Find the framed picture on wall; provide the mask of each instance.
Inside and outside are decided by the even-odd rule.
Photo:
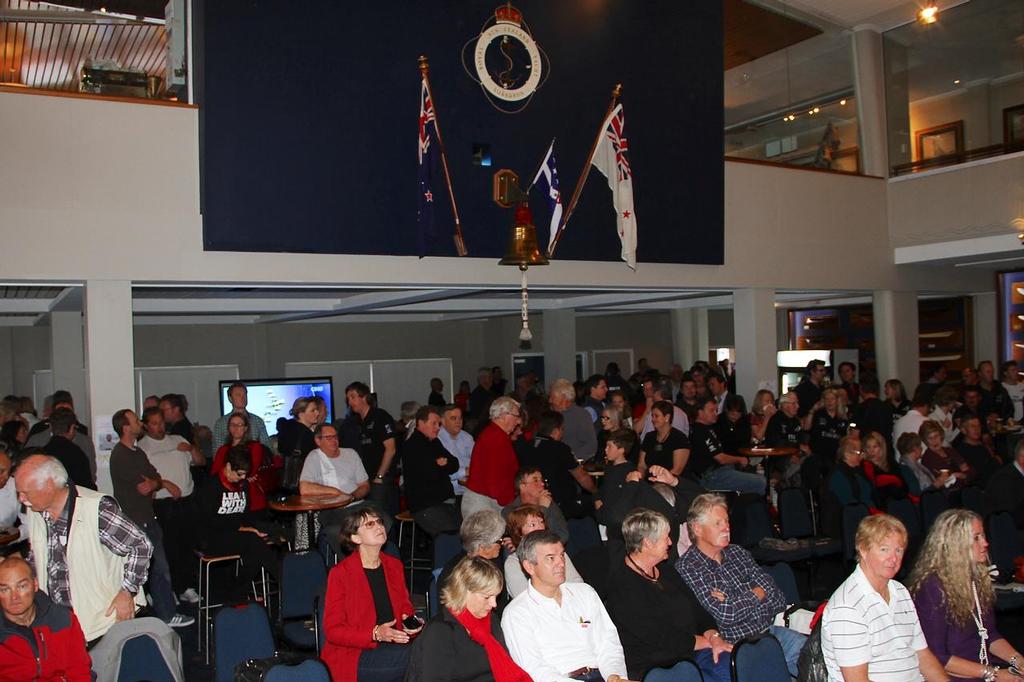
[[[962,153],[964,149],[963,132],[963,121],[960,120],[916,131],[915,136],[917,160],[923,161],[952,154]]]
[[[1020,104],[1012,107],[1008,107],[1003,110],[1003,122],[1004,144],[1024,144],[1024,104]]]
[[[1000,360],[1015,360],[1020,363],[1024,363],[1024,271],[1010,271],[997,273],[997,285],[998,301],[997,314],[999,318],[999,344]]]

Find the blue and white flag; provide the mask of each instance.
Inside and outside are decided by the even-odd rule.
[[[533,181],[534,185],[543,180],[541,189],[545,191],[547,196],[550,214],[550,221],[548,247],[548,252],[556,236],[563,212],[563,206],[561,197],[554,153],[554,140],[553,140]]]
[[[426,255],[428,243],[434,239],[436,235],[434,228],[434,201],[431,185],[431,177],[437,163],[434,149],[437,136],[435,113],[425,78],[421,82],[421,102],[419,119],[418,150],[419,167],[418,172],[417,250],[420,259]]]

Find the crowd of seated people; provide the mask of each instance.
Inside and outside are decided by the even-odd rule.
[[[195,551],[243,556],[232,599],[246,599],[251,581],[264,572],[279,583],[292,518],[270,512],[275,494],[324,495],[347,500],[344,509],[319,513],[321,539],[333,547],[323,628],[326,637],[323,659],[336,679],[473,679],[488,667],[493,678],[672,679],[674,665],[691,658],[709,679],[728,679],[729,652],[736,642],[766,632],[779,639],[792,675],[803,641],[773,619],[784,607],[778,587],[742,547],[730,543],[726,502],[704,491],[729,490],[775,499],[778,489],[798,485],[821,503],[825,532],[838,538],[840,510],[847,504],[865,504],[874,519],[895,499],[917,503],[923,494],[942,494],[953,508],[969,488],[981,489],[989,511],[1009,511],[1024,535],[1024,441],[1007,438],[1009,419],[1021,419],[1016,364],[980,363],[976,378],[961,389],[936,372],[916,390],[910,400],[896,378],[885,382],[841,366],[833,384],[819,361],[811,362],[799,386],[776,399],[769,390],[757,391],[749,411],[726,367],[673,368],[671,377],[648,368],[625,380],[614,367],[579,384],[557,379],[548,387],[518,376],[508,394],[502,377],[482,369],[464,405],[443,402],[443,384],[431,382],[424,406],[409,401],[408,418],[397,425],[363,383],[346,386],[347,414],[327,423],[327,405],[313,396],[295,400],[291,419],[278,421],[275,442],[261,419],[247,410],[247,392],[243,382],[231,386],[231,409],[213,427],[213,448],[204,457],[189,419],[187,399],[177,394],[148,397],[141,421],[131,409],[118,411],[111,426],[119,439],[110,460],[113,496],[96,492],[95,450],[69,395],[58,391],[41,420],[29,404],[12,398],[0,402],[0,525],[16,529],[7,555],[25,557],[31,583],[39,585],[29,600],[55,615],[62,608],[93,647],[115,623],[147,612],[178,629],[193,622],[185,606],[196,601]],[[923,641],[908,624],[907,650],[928,679],[973,675],[976,665],[992,667],[1018,655],[993,624],[990,588],[980,589],[974,613],[990,634],[973,656],[965,656],[974,635],[965,596],[985,555],[979,516],[959,516],[937,532],[964,544],[975,561],[954,567],[921,564],[933,551],[927,541],[907,584],[923,628]],[[407,509],[427,537],[459,533],[464,552],[449,558],[438,579],[444,610],[420,634],[401,562],[385,551],[398,511]],[[890,524],[858,538],[859,571],[839,589],[870,589],[884,601],[905,598],[885,581],[894,561],[875,556],[906,542],[905,532]],[[578,570],[567,552],[574,523],[601,524],[599,554],[587,553]],[[837,652],[838,638],[855,636],[830,625],[822,633],[825,661],[832,672],[868,662]],[[752,446],[789,447],[793,455],[757,462],[741,452]],[[561,620],[569,610],[588,632],[567,632]],[[449,677],[434,677],[424,667],[443,660]],[[40,614],[23,612],[12,622],[27,628]],[[10,564],[12,582],[25,583],[25,568]],[[673,621],[671,642],[654,630]],[[92,534],[73,533],[81,521]]]

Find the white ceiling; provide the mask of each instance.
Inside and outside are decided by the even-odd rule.
[[[326,289],[254,287],[210,287],[186,285],[176,287],[158,286],[136,286],[133,291],[133,314],[136,325],[187,324],[272,324],[288,322],[384,322],[468,320],[520,315],[520,293],[517,288],[453,289],[414,287],[387,289]],[[554,309],[573,309],[581,316],[638,313],[697,307],[732,307],[732,291],[673,288],[641,289],[574,288],[566,289],[534,287],[530,289],[529,310],[535,314]],[[16,290],[0,288],[0,327],[48,325],[48,313],[57,310],[82,310],[82,289],[78,286],[59,287],[25,286]],[[777,307],[819,306],[824,300],[834,305],[869,300],[869,292],[787,290],[776,292]]]
[[[919,9],[926,4],[922,1],[892,0],[767,0],[778,5],[787,6],[811,16],[820,18],[844,28],[853,28],[862,24],[871,24],[885,30],[914,20]],[[969,0],[939,0],[936,4],[941,11]]]

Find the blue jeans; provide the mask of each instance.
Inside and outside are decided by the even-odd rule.
[[[358,682],[400,682],[404,679],[408,662],[411,644],[381,643],[376,648],[363,650],[359,658],[357,677]]]
[[[790,675],[794,677],[798,677],[798,661],[800,653],[807,639],[805,635],[799,633],[789,628],[774,625],[769,628],[769,632],[777,639],[782,647]]]
[[[144,525],[143,529],[153,546],[153,553],[150,563],[147,583],[153,602],[153,610],[156,616],[165,622],[170,620],[176,613],[176,605],[172,585],[169,565],[165,553],[162,528],[155,518]]]
[[[703,674],[705,682],[731,682],[730,658],[730,654],[723,652],[719,657],[718,663],[714,663],[713,657],[710,649],[703,649],[695,652],[694,659]]]
[[[763,475],[738,471],[731,466],[723,466],[706,473],[702,477],[702,485],[709,490],[734,490],[743,493],[755,493],[764,496],[766,487],[766,481]]]

